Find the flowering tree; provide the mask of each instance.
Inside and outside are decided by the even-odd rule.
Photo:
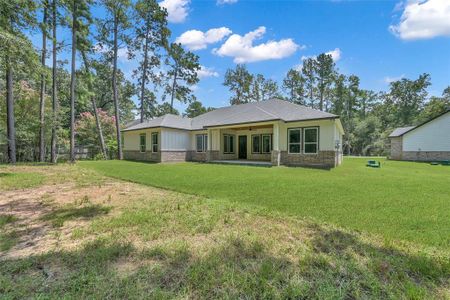
[[[97,154],[101,153],[101,147],[98,136],[95,117],[93,113],[89,112],[84,112],[80,114],[80,115],[75,125],[75,129],[77,137],[78,144],[87,147],[91,147],[94,153]],[[109,155],[114,155],[117,145],[116,141],[115,124],[115,116],[109,116],[107,112],[101,109],[97,109],[97,113],[101,124],[105,141]]]

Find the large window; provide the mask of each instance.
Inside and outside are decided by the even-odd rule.
[[[293,129],[288,129],[288,152],[291,153],[297,153],[295,154],[301,153],[301,129],[299,128],[291,128]]]
[[[261,153],[266,154],[271,152],[272,148],[272,135],[270,134],[262,134],[260,135],[252,135],[252,153]]]
[[[207,150],[207,135],[205,134],[198,134],[200,135],[196,135],[196,151],[199,152],[206,152]]]
[[[259,135],[252,135],[252,153],[261,153],[261,136]]]
[[[268,134],[263,134],[262,137],[262,153],[270,153],[272,149],[272,136]]]
[[[224,137],[224,152],[225,154],[229,154],[234,153],[234,135],[230,135],[226,134],[222,137]]]
[[[158,152],[158,134],[159,133],[156,132],[152,133],[152,152]]]
[[[306,154],[316,154],[318,151],[318,128],[316,127],[312,127],[310,128],[304,128],[304,146],[303,146],[305,155]]]
[[[146,135],[147,134],[143,133],[141,134],[140,135],[140,152],[145,152],[146,150]]]

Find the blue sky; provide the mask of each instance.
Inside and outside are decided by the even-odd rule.
[[[354,74],[360,76],[362,88],[378,91],[388,89],[388,81],[404,77],[414,79],[424,72],[431,74],[432,85],[429,89],[430,94],[440,95],[443,89],[450,84],[450,0],[364,1],[331,0],[327,1],[307,1],[193,0],[166,0],[159,2],[169,10],[169,26],[172,31],[172,41],[177,40],[199,56],[203,70],[200,83],[195,87],[195,94],[199,100],[208,106],[218,107],[228,105],[229,93],[222,83],[226,68],[233,68],[237,62],[245,63],[251,72],[260,73],[281,83],[282,79],[288,70],[302,64],[302,58],[332,51],[338,69],[345,74]],[[130,74],[136,64],[122,56],[119,66],[126,74]],[[35,35],[32,40],[40,48],[40,39]],[[70,38],[65,30],[60,33],[66,39]],[[177,104],[178,110],[184,110],[185,105]],[[96,9],[93,14],[101,14],[102,10]]]

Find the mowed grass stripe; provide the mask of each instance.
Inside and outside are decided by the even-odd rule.
[[[388,239],[402,239],[440,247],[450,247],[450,167],[436,166],[420,163],[388,161],[382,160],[382,169],[374,169],[365,167],[366,158],[346,158],[343,165],[330,171],[301,168],[267,168],[205,164],[198,163],[158,164],[124,161],[88,161],[80,162],[80,166],[96,170],[105,175],[152,186],[203,196],[213,199],[223,199],[246,204],[262,206],[268,209],[304,217],[308,217],[358,230],[362,230],[382,235]]]

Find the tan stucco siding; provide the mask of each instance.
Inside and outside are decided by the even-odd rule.
[[[147,129],[130,131],[126,131],[122,132],[124,143],[123,150],[126,151],[140,151],[140,134],[146,133],[146,147],[147,151],[151,151],[151,134],[156,131],[159,135],[159,148],[161,144],[161,131],[162,130],[153,128],[154,129]]]

